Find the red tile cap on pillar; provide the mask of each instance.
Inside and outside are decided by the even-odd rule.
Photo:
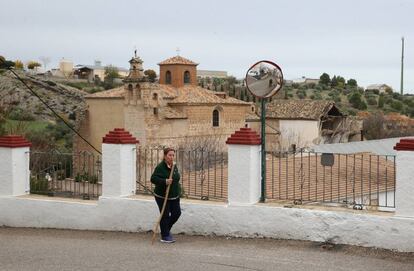
[[[110,144],[135,144],[139,143],[139,141],[129,133],[129,132],[122,128],[115,128],[114,131],[111,131],[103,137],[103,143]]]
[[[0,147],[13,148],[26,147],[30,147],[33,145],[22,136],[20,135],[8,135],[0,137]]]
[[[401,139],[400,142],[397,143],[395,147],[394,145],[394,150],[401,151],[414,151],[414,138],[411,138],[407,139]]]
[[[237,131],[233,134],[227,139],[226,144],[230,144],[249,145],[260,145],[261,143],[261,139],[259,135],[254,131],[250,128],[242,128],[238,131]]]

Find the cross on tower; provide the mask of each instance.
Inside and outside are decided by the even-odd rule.
[[[178,47],[176,48],[177,56],[179,56],[180,52],[180,48]]]
[[[136,59],[137,57],[137,49],[135,45],[134,47],[134,53]]]

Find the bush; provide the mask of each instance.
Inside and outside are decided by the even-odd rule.
[[[316,84],[314,83],[307,83],[306,86],[307,88],[312,89],[316,87]]]
[[[391,108],[396,109],[394,110],[401,111],[403,109],[403,105],[400,101],[396,100],[394,100],[391,104]]]
[[[8,117],[10,118],[8,119],[23,121],[31,121],[35,120],[35,117],[29,112],[22,109],[18,107],[16,108],[14,108],[10,113]]]
[[[384,95],[380,95],[378,101],[378,108],[383,108],[384,106]]]
[[[89,173],[88,172],[85,172],[81,173],[77,173],[77,175],[75,177],[75,182],[88,182],[92,184],[94,184],[98,183],[98,176],[96,175],[89,175]]]
[[[305,90],[299,90],[296,92],[296,96],[297,95],[299,99],[304,99],[307,95]]]
[[[341,97],[338,95],[336,96],[334,96],[333,99],[335,103],[341,103],[342,101]]]
[[[47,195],[49,190],[48,185],[48,181],[45,179],[38,179],[34,177],[31,177],[30,180],[30,193],[34,194],[38,194]]]
[[[367,103],[370,105],[377,105],[377,101],[375,97],[370,97],[367,99]]]

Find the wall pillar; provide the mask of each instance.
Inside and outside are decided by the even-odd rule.
[[[17,135],[9,135],[7,136],[0,137],[0,196],[15,196],[27,194],[30,192],[30,179],[29,164],[31,143],[21,136]]]
[[[103,184],[102,191],[102,197],[120,197],[134,195],[136,190],[136,144],[140,142],[127,131],[117,127],[114,131],[110,131],[103,139],[102,150],[102,174]]]
[[[250,128],[242,128],[229,137],[226,142],[228,146],[228,203],[231,205],[249,205],[257,203],[260,199],[261,191],[261,140],[258,134]]]
[[[401,139],[399,143],[397,143],[394,149],[397,150],[396,163],[396,194],[395,198],[396,210],[396,215],[399,216],[410,217],[414,217],[414,139]]]

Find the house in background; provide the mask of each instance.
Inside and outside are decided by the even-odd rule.
[[[381,93],[385,93],[388,89],[392,90],[393,89],[389,86],[385,84],[371,84],[366,87],[366,90],[378,90],[380,94]]]
[[[224,78],[228,77],[227,71],[223,71],[209,70],[197,70],[197,78],[205,78],[209,77],[212,78]]]
[[[320,79],[306,78],[308,77],[302,76],[301,78],[291,79],[292,83],[303,84],[312,84],[310,83],[318,84]]]
[[[275,99],[267,105],[266,112],[266,145],[268,150],[280,150],[282,151],[290,149],[294,145],[295,148],[303,148],[312,146],[315,144],[323,143],[344,142],[360,140],[360,135],[362,127],[362,121],[345,116],[335,105],[334,101],[314,100],[293,100]],[[252,118],[248,120],[251,127],[260,133],[260,120]]]
[[[102,65],[101,61],[96,60],[94,65],[76,65],[74,68],[74,75],[79,79],[85,79],[91,82],[96,78],[98,78],[103,81],[105,78],[105,66]],[[116,67],[118,71],[118,74],[123,78],[127,76],[129,72],[129,70],[124,68]]]

